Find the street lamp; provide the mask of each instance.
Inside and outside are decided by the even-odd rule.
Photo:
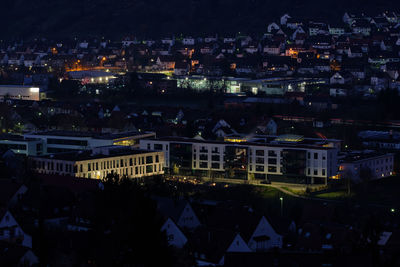
[[[280,197],[281,211],[281,216],[283,216],[283,197]]]

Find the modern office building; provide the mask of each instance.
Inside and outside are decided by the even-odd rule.
[[[164,152],[146,151],[120,146],[108,146],[106,147],[100,147],[89,150],[61,153],[35,157],[30,158],[32,169],[38,173],[47,174],[65,175],[70,176],[84,178],[101,179],[112,173],[131,178],[140,178],[150,176],[164,174]]]
[[[44,98],[46,97],[45,93],[41,91],[39,87],[32,86],[16,85],[0,85],[0,99],[5,99],[5,98],[17,100],[22,100],[39,101]]]
[[[43,153],[47,154],[83,150],[99,147],[115,145],[138,147],[139,145],[139,140],[143,138],[155,138],[155,132],[130,132],[115,134],[102,134],[86,132],[68,131],[45,131],[47,132],[42,132],[26,134],[23,136],[26,138],[44,140],[45,148]]]
[[[140,149],[163,151],[165,158],[165,168],[172,173],[208,177],[253,180],[262,180],[270,182],[282,182],[316,184],[326,184],[328,179],[337,175],[337,157],[339,140],[308,139],[295,135],[284,135],[286,136],[260,138],[237,142],[223,142],[171,137],[172,138],[144,139],[140,140]]]
[[[43,141],[43,140],[35,138],[25,138],[22,136],[18,135],[4,134],[5,135],[0,135],[0,148],[7,150],[11,149],[15,154],[18,154],[28,156],[33,156],[40,155],[44,154],[44,149],[45,145]]]
[[[246,78],[222,77],[210,77],[198,75],[194,75],[192,76],[177,76],[176,78],[177,84],[177,88],[190,89],[201,92],[204,91],[214,90],[226,92],[227,93],[236,94],[241,92],[241,82],[250,80]]]

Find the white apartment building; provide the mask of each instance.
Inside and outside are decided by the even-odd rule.
[[[31,158],[31,165],[33,170],[39,173],[48,174],[64,175],[83,178],[102,179],[112,173],[131,178],[140,178],[148,176],[159,175],[164,174],[164,153],[153,151],[146,151],[117,146],[110,146],[108,147],[102,147],[84,151],[68,152],[36,157]]]
[[[163,138],[154,140],[142,139],[140,142],[140,148],[149,150],[164,151],[165,167],[172,172],[183,171],[189,175],[194,175],[198,173],[205,175],[215,175],[222,178],[255,179],[274,181],[283,181],[295,180],[300,177],[305,183],[327,183],[328,178],[337,175],[337,157],[338,149],[333,145],[321,141],[307,140],[302,139],[295,141],[280,142],[274,141],[268,141],[260,142],[254,141],[236,143],[226,142],[208,141],[185,138]]]

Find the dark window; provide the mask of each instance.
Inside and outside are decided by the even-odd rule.
[[[318,175],[318,170],[314,170],[314,175]]]
[[[220,164],[218,163],[213,162],[212,164],[211,162],[211,168],[215,169],[219,169],[220,168]]]
[[[156,163],[159,163],[159,155],[156,155],[155,160]]]
[[[208,155],[206,154],[201,154],[200,156],[200,160],[208,160]]]
[[[205,147],[201,147],[200,152],[203,153],[207,153],[208,151],[209,150]]]
[[[212,155],[212,161],[220,161],[220,156],[218,155]]]
[[[277,153],[275,151],[271,150],[268,151],[268,156],[271,157],[276,157],[277,155]]]
[[[161,151],[163,150],[163,145],[161,144],[154,144],[154,150]]]
[[[268,158],[268,164],[275,165],[277,164],[277,159],[275,158]]]
[[[131,157],[129,160],[129,166],[133,166],[133,161]]]
[[[36,151],[42,151],[43,147],[42,144],[37,144],[36,147]]]
[[[268,172],[277,172],[277,167],[273,166],[269,166],[268,168]]]
[[[318,153],[314,153],[314,159],[318,159]]]
[[[199,167],[202,168],[208,168],[208,163],[206,162],[200,162]]]
[[[147,165],[146,168],[146,173],[149,173],[153,172],[153,166],[151,165]]]
[[[212,150],[212,153],[219,153],[219,148],[218,147],[214,147]]]
[[[262,165],[256,165],[256,171],[259,172],[264,172],[264,166]]]
[[[80,140],[62,139],[48,138],[47,140],[47,144],[52,144],[65,145],[82,146],[86,146],[88,145],[88,141],[86,140]]]
[[[264,158],[257,157],[256,159],[256,163],[260,164],[264,164]]]
[[[153,157],[151,156],[147,156],[146,159],[146,164],[148,164],[153,163]]]
[[[256,150],[256,156],[264,156],[264,150]]]

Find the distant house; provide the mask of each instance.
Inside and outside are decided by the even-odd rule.
[[[38,258],[31,249],[15,244],[11,244],[7,242],[0,241],[0,266],[18,266],[23,267],[38,266],[39,262]]]
[[[270,23],[267,27],[267,32],[268,32],[270,33],[274,31],[277,31],[281,28],[274,22],[272,23]]]
[[[276,122],[272,119],[270,119],[265,125],[261,125],[257,126],[257,130],[262,133],[265,134],[272,135],[276,135],[277,133],[277,126]]]
[[[330,80],[330,84],[347,84],[351,82],[352,80],[352,75],[350,73],[344,72],[337,72],[332,76],[331,76]]]
[[[195,39],[191,37],[186,37],[182,39],[182,44],[185,45],[195,45]]]
[[[194,229],[200,226],[201,224],[197,216],[189,202],[184,200],[176,201],[168,198],[160,197],[153,198],[157,201],[157,208],[160,213],[166,218],[171,218],[179,227],[187,229]]]
[[[190,69],[190,65],[186,62],[182,61],[183,62],[178,62],[175,64],[174,73],[175,75],[180,76],[187,75]]]
[[[251,250],[256,251],[265,251],[275,247],[280,248],[282,247],[282,243],[283,243],[281,235],[277,234],[265,217],[263,216],[260,221],[258,225],[254,231],[248,243],[248,246]]]
[[[222,120],[218,121],[212,130],[213,133],[219,138],[221,138],[231,134],[237,134],[237,132],[233,129],[231,127],[225,120]]]
[[[9,211],[5,209],[3,209],[0,213],[0,240],[9,242],[19,244],[25,247],[32,248],[32,237],[24,232],[18,223]]]
[[[338,36],[345,34],[345,29],[343,26],[331,25],[330,25],[328,26],[329,30],[329,34],[333,35]]]
[[[289,18],[290,20],[291,16],[287,14],[283,14],[285,15],[281,16],[280,20],[280,24],[282,25],[286,25]]]
[[[187,238],[171,218],[168,218],[161,228],[161,231],[165,231],[165,232],[167,236],[167,240],[169,245],[172,246],[179,248],[183,248],[187,242],[188,240]]]
[[[156,61],[156,65],[159,69],[166,70],[173,70],[175,67],[175,60],[173,58],[166,56],[159,56]]]
[[[265,44],[263,48],[263,52],[266,54],[273,55],[278,55],[280,54],[283,47],[282,43],[278,42],[270,42],[266,44]]]
[[[228,248],[227,247],[226,253],[247,253],[252,252],[252,251],[243,239],[239,233],[236,235],[231,243]],[[224,255],[219,262],[219,265],[224,265]]]

